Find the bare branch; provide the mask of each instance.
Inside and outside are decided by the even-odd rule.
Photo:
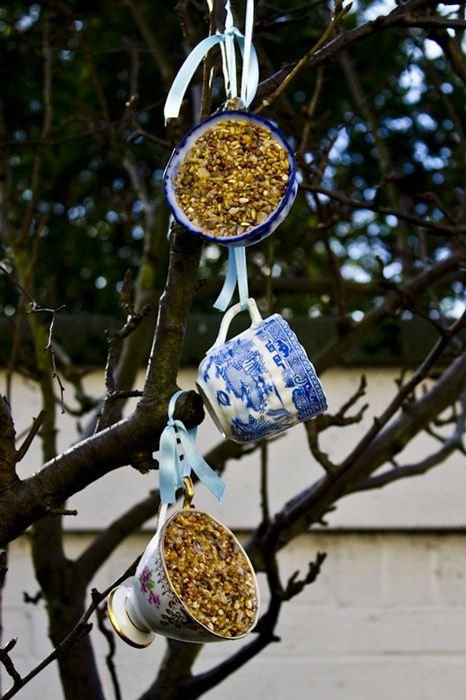
[[[260,492],[261,504],[262,522],[265,524],[269,523],[270,519],[270,513],[268,481],[268,458],[269,454],[267,441],[263,441],[260,445],[260,470],[261,468],[260,477]]]
[[[115,549],[128,536],[139,529],[147,520],[155,515],[160,501],[158,492],[152,492],[149,496],[133,506],[97,535],[90,545],[83,551],[75,563],[76,569],[86,581],[90,582],[97,571]]]
[[[307,421],[305,424],[309,447],[312,454],[316,460],[328,474],[334,473],[339,467],[329,459],[328,454],[324,452],[320,449],[318,440],[319,432],[317,423],[314,421]]]
[[[316,441],[318,434],[331,427],[343,427],[348,425],[352,425],[361,421],[365,412],[369,406],[367,403],[362,406],[357,413],[351,416],[346,416],[347,413],[357,402],[361,398],[366,394],[367,381],[365,375],[362,375],[359,386],[352,396],[344,403],[336,414],[326,413],[319,415],[311,421],[306,422],[305,425],[309,438],[309,428],[313,425],[311,439]]]
[[[98,624],[98,628],[108,643],[108,651],[105,657],[111,680],[113,687],[115,700],[122,700],[122,695],[115,664],[114,661],[116,651],[115,636],[113,631],[106,626],[105,622],[107,618],[107,612],[105,607],[97,607],[96,612]]]
[[[409,27],[427,28],[428,29],[432,28],[453,29],[466,29],[466,21],[432,16],[433,17],[419,17],[407,15],[403,17],[402,24]]]
[[[449,330],[448,334],[442,335],[409,380],[401,387],[398,393],[379,417],[375,418],[372,427],[345,460],[341,468],[343,469],[348,466],[361,454],[362,454],[375,437],[394,415],[414,389],[428,376],[431,369],[440,358],[455,333],[462,328],[466,326],[466,311],[462,317],[453,323]]]
[[[344,50],[357,44],[369,36],[394,26],[403,25],[403,20],[405,16],[431,6],[431,0],[408,0],[397,6],[389,15],[381,15],[375,19],[358,26],[351,30],[341,33],[322,47],[311,56],[307,62],[307,69],[314,69],[324,64]],[[285,65],[278,71],[260,84],[257,95],[257,99],[263,99],[272,94],[283,82],[299,63]]]
[[[339,338],[327,346],[319,357],[313,359],[318,373],[322,374],[324,370],[331,366],[343,356],[345,352],[367,333],[368,329],[373,327],[383,319],[399,308],[400,300],[399,294],[390,291],[376,308],[366,313],[362,321],[354,325],[344,338]],[[466,260],[466,248],[459,243],[451,256],[431,266],[410,279],[404,284],[399,287],[406,295],[415,297],[425,290],[434,286],[453,271],[460,269]]]
[[[358,485],[351,491],[352,493],[367,490],[380,488],[402,478],[421,475],[426,473],[436,466],[443,463],[451,454],[457,450],[464,452],[463,442],[466,425],[466,408],[465,395],[463,395],[463,410],[458,421],[456,428],[450,438],[444,440],[441,448],[418,462],[413,464],[401,466],[396,466],[392,469],[376,475]]]
[[[0,551],[0,590],[4,587],[6,577],[8,570],[8,555],[7,550],[3,548]]]
[[[17,679],[12,687],[2,696],[1,700],[9,700],[13,697],[35,677],[62,654],[67,651],[76,643],[90,632],[92,625],[88,622],[100,603],[108,596],[112,589],[134,574],[139,560],[139,557],[130,565],[126,571],[107,588],[101,594],[93,588],[92,595],[92,602],[76,624],[59,645],[54,648],[52,652],[26,675]],[[5,663],[1,655],[0,650],[0,660]]]
[[[22,679],[19,673],[16,669],[10,657],[9,653],[15,646],[17,642],[17,638],[12,638],[4,647],[0,647],[0,663],[2,663],[5,669],[10,676],[13,680],[13,689],[21,687],[22,683]],[[2,696],[2,700],[7,697],[6,695]]]
[[[337,0],[335,7],[335,12],[331,19],[329,24],[319,39],[308,52],[300,60],[281,82],[281,83],[270,96],[263,100],[261,104],[254,110],[255,114],[260,113],[263,109],[267,107],[278,97],[285,91],[291,81],[309,64],[311,60],[325,44],[335,30],[339,25],[343,18],[350,10],[352,6],[351,2],[347,5],[343,7],[343,0]]]
[[[261,616],[253,633],[255,638],[241,647],[239,651],[206,672],[189,678],[181,685],[188,696],[199,697],[210,689],[214,687],[247,663],[269,645],[280,640],[275,633],[275,629],[283,602],[289,600],[302,591],[305,586],[316,580],[327,554],[318,553],[315,562],[311,563],[307,574],[303,581],[290,580],[286,590],[271,590],[271,597],[267,611]]]
[[[347,458],[340,469],[334,474],[327,476],[303,491],[290,501],[275,515],[267,532],[256,531],[248,546],[248,551],[253,551],[256,555],[269,549],[275,550],[284,546],[293,538],[307,529],[311,523],[320,521],[323,516],[336,501],[366,479],[404,447],[407,443],[441,412],[457,400],[466,383],[466,351],[443,372],[434,385],[409,410],[392,422],[366,446],[364,450],[359,450],[352,461]]]
[[[328,554],[319,552],[317,554],[316,561],[309,563],[307,574],[303,579],[298,580],[299,571],[296,571],[290,578],[284,591],[283,598],[284,600],[288,601],[300,593],[307,586],[314,583],[321,571],[321,568]]]
[[[9,404],[6,398],[0,395],[0,486],[0,490],[6,490],[19,481],[16,471],[17,455],[15,448],[15,436],[16,434]]]
[[[422,228],[426,229],[435,234],[452,236],[461,235],[466,233],[466,225],[453,225],[445,224],[441,222],[431,221],[403,211],[380,205],[375,202],[356,200],[329,189],[319,186],[310,185],[303,183],[299,186],[302,190],[318,194],[322,194],[329,198],[349,207],[359,209],[365,209],[385,215],[393,215],[403,220]]]

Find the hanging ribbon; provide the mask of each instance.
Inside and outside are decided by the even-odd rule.
[[[192,470],[199,479],[212,493],[220,502],[225,489],[225,484],[222,480],[205,461],[196,448],[195,443],[197,428],[187,430],[183,422],[173,418],[176,400],[184,391],[177,391],[170,399],[168,410],[168,422],[160,438],[159,459],[159,479],[161,504],[173,504],[176,500],[176,491],[183,487],[183,477],[189,476]],[[181,461],[180,445],[183,457]]]
[[[246,251],[244,246],[228,247],[228,265],[226,277],[220,294],[214,304],[214,308],[224,312],[231,302],[236,286],[238,286],[239,298],[242,310],[248,309],[248,299],[249,295],[246,259]]]
[[[169,119],[178,117],[183,99],[189,84],[197,68],[206,55],[215,45],[220,44],[224,58],[225,89],[228,97],[232,99],[237,98],[235,40],[238,43],[243,59],[241,86],[241,102],[247,107],[252,101],[256,93],[259,80],[259,68],[257,54],[252,43],[254,8],[254,0],[247,0],[244,36],[234,24],[229,0],[227,0],[225,7],[226,11],[225,32],[216,34],[203,39],[190,53],[181,67],[172,84],[165,103],[164,111],[165,123]]]

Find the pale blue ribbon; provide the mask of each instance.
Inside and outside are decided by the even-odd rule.
[[[244,36],[234,24],[229,0],[226,1],[226,11],[225,32],[216,34],[203,39],[190,53],[179,70],[172,84],[165,103],[164,110],[165,123],[168,119],[178,117],[183,99],[189,84],[197,68],[209,50],[218,44],[223,48],[226,95],[230,98],[237,98],[236,69],[236,60],[234,44],[235,38],[240,49],[243,59],[241,86],[241,102],[247,107],[253,100],[257,90],[259,79],[259,65],[256,51],[252,43],[253,22],[254,14],[254,0],[247,0],[245,24],[245,32]]]
[[[223,287],[217,299],[214,304],[214,308],[225,311],[231,302],[236,286],[238,286],[239,298],[242,310],[248,309],[248,299],[249,295],[246,259],[246,251],[244,246],[228,247],[228,267]]]
[[[183,487],[183,477],[189,476],[192,470],[202,482],[220,502],[226,487],[224,482],[205,461],[196,448],[195,443],[197,428],[187,430],[183,422],[173,418],[176,400],[184,391],[177,391],[170,399],[168,410],[168,422],[160,438],[159,457],[159,478],[160,498],[162,504],[173,504],[176,500],[176,491]],[[182,453],[184,458],[181,460],[178,438],[181,444]]]

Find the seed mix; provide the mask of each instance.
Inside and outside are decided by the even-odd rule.
[[[229,531],[207,515],[198,511],[185,509],[177,513],[166,526],[163,544],[163,555],[168,576],[175,591],[192,616],[214,633],[229,638],[237,637],[246,633],[254,622],[257,610],[256,588],[249,562]]]
[[[286,191],[290,175],[290,166],[288,152],[269,129],[251,121],[222,120],[202,134],[194,143],[180,167],[174,181],[177,202],[190,221],[204,233],[220,238],[239,236],[267,220],[277,207]]]

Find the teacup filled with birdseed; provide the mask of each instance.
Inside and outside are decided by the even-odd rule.
[[[258,589],[253,568],[246,554],[232,533],[208,514],[191,509],[184,509],[174,515],[165,525],[162,546],[162,554],[166,574],[173,589],[186,610],[194,619],[212,633],[226,639],[239,638],[249,632],[256,623],[258,614]]]
[[[242,112],[223,112],[208,119],[190,132],[173,153],[165,172],[164,183],[168,203],[176,219],[192,232],[226,245],[248,245],[267,237],[286,216],[296,195],[297,187],[294,154],[281,133],[273,124],[259,117]]]

